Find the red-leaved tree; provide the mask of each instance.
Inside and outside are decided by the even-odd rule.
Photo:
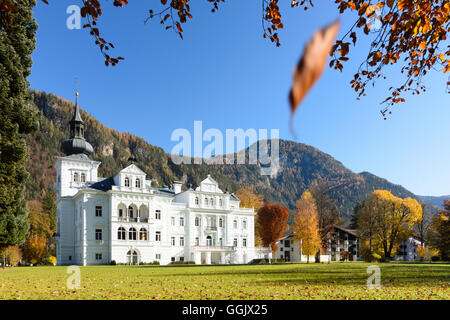
[[[271,204],[270,202],[266,202],[263,207],[258,210],[258,221],[260,225],[260,235],[262,242],[263,246],[268,247],[269,245],[272,249],[272,253],[275,253],[277,248],[276,243],[280,238],[283,234],[286,228],[287,222],[289,215],[288,209],[283,206],[279,204]]]

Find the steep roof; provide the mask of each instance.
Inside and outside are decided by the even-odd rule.
[[[115,185],[113,177],[108,177],[110,178],[106,178],[91,185],[90,184],[90,188],[96,189],[102,191],[106,191],[104,192],[111,190],[113,185]]]

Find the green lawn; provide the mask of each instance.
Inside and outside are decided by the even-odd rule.
[[[371,264],[359,262],[346,262],[327,264],[294,264],[219,266],[97,266],[81,267],[81,290],[68,290],[65,283],[69,276],[66,272],[67,267],[28,267],[8,268],[4,271],[0,271],[0,299],[449,299],[450,271],[450,264],[438,263],[429,264],[409,263],[394,263],[378,264],[381,270],[381,289],[368,289],[366,283],[368,276],[366,269]]]

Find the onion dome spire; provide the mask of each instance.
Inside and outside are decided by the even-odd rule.
[[[74,114],[70,122],[70,136],[68,140],[63,141],[61,146],[61,150],[67,155],[76,154],[84,154],[89,155],[93,153],[93,149],[91,145],[85,140],[84,135],[84,123],[82,119],[80,114],[80,110],[78,104],[78,94],[77,90],[75,94],[76,98],[75,109]]]

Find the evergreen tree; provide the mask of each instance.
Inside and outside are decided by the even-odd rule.
[[[25,241],[29,228],[27,220],[28,210],[25,198],[25,184],[29,174],[26,169],[27,149],[24,136],[37,129],[37,123],[35,115],[29,105],[28,95],[27,91],[29,84],[27,80],[32,64],[31,54],[35,47],[35,33],[37,29],[32,10],[36,4],[36,0],[8,0],[8,7],[12,10],[0,12],[0,250],[12,245],[21,244]]]

